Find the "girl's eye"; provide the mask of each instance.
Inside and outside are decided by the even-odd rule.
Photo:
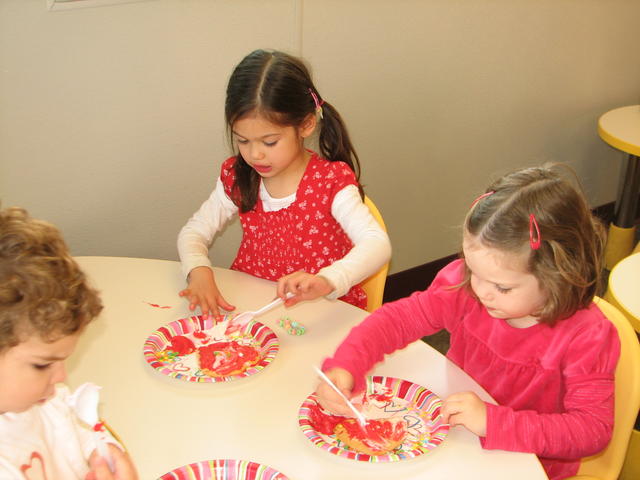
[[[248,143],[248,140],[239,138],[236,139],[237,143],[242,144],[243,144],[243,145]]]
[[[276,145],[277,143],[277,141],[274,141],[270,142],[264,142],[264,145],[268,147],[272,147]]]
[[[505,288],[499,285],[496,285],[496,289],[501,293],[507,293],[513,289],[510,288]]]
[[[45,370],[51,366],[51,364],[33,364],[33,367],[37,370]]]

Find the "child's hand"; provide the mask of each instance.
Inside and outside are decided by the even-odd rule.
[[[461,392],[449,396],[444,402],[441,411],[444,421],[452,426],[459,425],[463,426],[473,433],[479,436],[484,437],[486,433],[487,418],[486,405],[474,392]]]
[[[332,413],[352,417],[354,412],[347,406],[342,398],[324,381],[321,379],[315,392],[321,406]],[[336,367],[325,372],[326,376],[341,390],[346,397],[350,399],[352,396],[352,391],[354,384],[354,379],[351,373],[342,368]]]
[[[214,316],[219,314],[219,308],[229,311],[235,310],[235,306],[228,303],[224,298],[218,289],[214,279],[213,272],[209,267],[196,267],[189,273],[189,283],[187,288],[179,292],[179,295],[188,299],[189,303],[189,309],[193,311],[196,307],[200,307],[204,319],[208,319],[209,315]]]
[[[334,286],[330,284],[328,280],[322,276],[309,274],[303,271],[299,271],[280,278],[277,285],[277,295],[281,298],[285,300],[285,306],[293,306],[301,301],[312,300],[329,294],[334,290]],[[293,297],[286,299],[286,293],[293,293]]]
[[[113,444],[109,444],[108,447],[114,462],[115,472],[111,472],[105,459],[98,455],[97,451],[93,452],[89,460],[90,472],[86,475],[85,480],[138,480],[138,476],[135,468],[129,456],[119,448]]]

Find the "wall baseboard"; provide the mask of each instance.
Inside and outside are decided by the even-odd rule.
[[[387,277],[383,299],[384,303],[392,301],[408,296],[413,292],[426,289],[432,282],[439,270],[458,257],[457,252],[448,256],[399,272],[392,274]],[[599,218],[607,225],[613,220],[614,214],[615,202],[612,202],[596,207],[592,210],[595,216]]]

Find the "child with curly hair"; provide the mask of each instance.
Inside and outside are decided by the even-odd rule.
[[[32,478],[106,480],[137,480],[137,474],[129,457],[105,431],[102,435],[108,446],[113,463],[113,472],[96,450],[93,430],[79,422],[70,404],[68,387],[58,384],[66,379],[64,362],[72,353],[85,326],[101,312],[102,305],[97,293],[87,283],[85,276],[71,256],[58,230],[49,223],[31,218],[22,208],[0,209],[0,479],[9,480]]]

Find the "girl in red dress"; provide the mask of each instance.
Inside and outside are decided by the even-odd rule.
[[[277,294],[284,299],[288,292],[294,295],[285,301],[287,306],[322,296],[341,299],[362,308],[366,307],[366,295],[358,284],[378,270],[390,257],[390,240],[363,202],[359,176],[359,161],[341,117],[333,106],[321,98],[304,63],[299,59],[278,51],[257,50],[245,57],[234,70],[228,83],[225,110],[228,133],[238,152],[223,163],[215,190],[181,230],[178,239],[178,250],[188,285],[180,294],[188,299],[191,310],[199,307],[205,317],[219,313],[219,308],[233,310],[216,283],[208,255],[214,237],[235,214],[239,214],[243,232],[242,242],[231,268],[277,282]],[[304,143],[318,129],[319,153],[306,149]]]

